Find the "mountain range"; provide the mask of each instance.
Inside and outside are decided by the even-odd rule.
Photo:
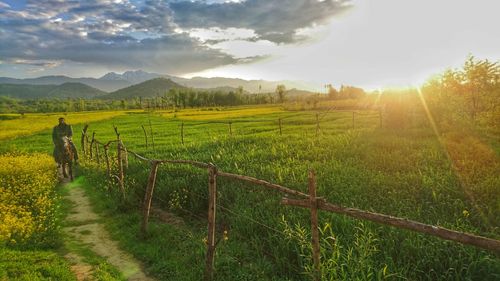
[[[104,99],[128,99],[136,97],[152,97],[165,94],[169,90],[173,88],[179,89],[184,87],[174,82],[170,79],[159,77],[160,78],[155,78],[124,88],[120,89],[116,91],[103,96]]]
[[[60,85],[40,85],[18,84],[0,84],[0,96],[21,99],[60,98],[66,98],[70,97],[77,98],[91,98],[102,97],[108,93],[95,88],[94,88],[82,83],[68,82]]]
[[[255,80],[247,80],[235,78],[213,77],[215,78],[194,77],[189,79],[185,78],[155,73],[151,73],[140,70],[135,71],[127,71],[121,74],[113,72],[108,73],[99,78],[74,78],[66,76],[45,76],[34,78],[19,79],[6,77],[0,77],[0,84],[15,84],[38,85],[60,85],[66,83],[81,83],[108,93],[156,78],[167,78],[180,85],[186,87],[201,89],[206,89],[224,87],[230,87],[234,88],[243,87],[246,92],[255,93],[259,93],[274,92],[278,84],[283,84],[289,89],[295,88],[299,89],[310,90],[316,86],[307,83],[294,81],[277,81]]]

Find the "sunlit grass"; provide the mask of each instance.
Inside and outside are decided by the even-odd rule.
[[[5,139],[19,136],[28,135],[51,128],[57,124],[57,119],[60,117],[65,117],[70,124],[76,124],[95,121],[112,118],[121,115],[125,114],[125,111],[112,111],[108,112],[91,112],[69,113],[51,113],[47,114],[35,113],[28,113],[23,115],[17,114],[1,114],[6,117],[0,119],[0,139]]]
[[[260,107],[233,107],[225,108],[215,107],[211,108],[191,109],[187,109],[181,110],[177,112],[170,111],[166,112],[162,112],[162,116],[169,118],[173,118],[175,117],[182,120],[210,120],[229,119],[234,118],[254,116],[283,112],[283,109],[279,106],[264,106]]]
[[[183,110],[167,113],[137,113],[91,123],[89,129],[101,141],[115,139],[113,125],[117,125],[126,148],[157,159],[189,159],[215,163],[220,170],[253,176],[306,192],[308,170],[312,168],[317,172],[318,195],[333,203],[359,208],[495,238],[499,237],[498,222],[492,221],[498,209],[498,157],[490,147],[475,138],[473,132],[459,131],[438,137],[422,113],[423,122],[414,122],[419,126],[380,127],[379,111],[357,109],[353,128],[352,111],[274,111],[264,114],[246,115],[252,108],[243,108],[240,114],[237,110],[221,108],[217,110]],[[154,239],[142,241],[137,240],[138,222],[137,203],[142,200],[149,166],[136,161],[129,154],[130,166],[126,173],[127,198],[124,203],[117,200],[118,194],[108,195],[103,164],[84,164],[84,171],[90,184],[89,190],[100,203],[109,219],[114,221],[111,231],[135,254],[142,257],[150,270],[165,280],[183,280],[181,276],[198,276],[203,270],[203,236],[206,230],[206,171],[181,166],[165,165],[160,168],[153,204],[184,218],[187,228],[172,230],[152,218],[151,228]],[[414,280],[494,280],[499,273],[500,262],[487,252],[426,236],[326,213],[320,213],[321,226],[331,225],[331,230],[322,233],[323,267],[329,269],[323,274],[332,280],[403,278]],[[218,178],[218,203],[246,217],[236,216],[218,208],[218,222],[228,230],[228,241],[219,243],[216,265],[219,281],[250,278],[262,280],[307,280],[305,273],[310,267],[308,211],[279,205],[281,196],[249,185]],[[50,129],[28,137],[0,141],[2,147],[45,151],[51,151]],[[483,220],[475,207],[475,201],[479,201],[481,209],[490,217],[489,222]],[[291,236],[281,235],[244,218],[250,218]],[[180,259],[164,250],[172,248],[188,253]],[[150,142],[147,148],[141,126],[145,126]],[[151,144],[150,120],[155,142],[155,150]],[[184,144],[181,143],[181,123],[184,123]],[[316,131],[316,113],[320,119],[320,131]],[[399,111],[384,118],[400,118]],[[278,119],[282,119],[282,136],[279,132]],[[183,264],[197,261],[194,269]],[[176,236],[172,243],[162,237]],[[231,135],[227,121],[233,122]],[[474,194],[474,202],[465,191]],[[283,218],[289,223],[290,228],[283,224]],[[257,106],[255,112],[266,112]]]

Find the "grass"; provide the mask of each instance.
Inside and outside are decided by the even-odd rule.
[[[274,113],[283,112],[282,108],[278,106],[267,106],[269,105],[257,107],[253,106],[245,106],[224,108],[222,107],[209,108],[191,109],[176,111],[178,110],[161,112],[161,116],[168,118],[178,118],[182,120],[189,120],[193,121],[200,120],[206,121],[211,120],[219,120],[236,118],[245,117],[254,117],[260,115],[270,114]]]
[[[256,177],[306,192],[308,169],[315,169],[318,181],[318,195],[332,202],[486,236],[498,239],[499,195],[500,180],[498,176],[499,150],[482,141],[475,131],[454,132],[461,136],[458,140],[451,131],[438,136],[423,122],[415,122],[418,126],[403,129],[379,128],[378,112],[358,111],[353,128],[352,112],[319,112],[320,128],[317,134],[316,112],[261,111],[258,107],[252,116],[224,110],[165,113],[134,113],[92,123],[88,129],[101,141],[115,139],[112,124],[117,126],[127,148],[151,157],[175,159],[190,159],[214,163],[222,170]],[[101,211],[113,236],[128,250],[145,263],[148,271],[163,280],[199,280],[203,273],[207,185],[206,171],[184,166],[164,165],[160,168],[153,204],[185,219],[185,226],[168,225],[152,218],[149,238],[143,241],[138,237],[139,217],[138,208],[143,197],[148,167],[130,157],[130,164],[126,178],[127,198],[121,202],[115,188],[108,194],[103,164],[85,163],[83,169],[88,181],[88,192]],[[496,280],[500,277],[500,259],[489,252],[423,235],[328,213],[320,212],[323,280],[365,280],[398,279],[423,280]],[[215,268],[218,280],[307,280],[310,273],[309,219],[307,210],[279,205],[281,195],[246,184],[218,178],[218,237],[222,239],[218,245]],[[44,131],[32,136],[0,142],[3,149],[50,152],[50,131]],[[150,145],[146,147],[141,124],[146,127]],[[181,144],[180,125],[184,121],[184,145]],[[151,145],[150,121],[152,125],[155,147]],[[282,135],[279,134],[278,118],[282,118]],[[224,229],[227,233],[227,240],[222,240]],[[229,134],[229,120],[233,125]],[[481,155],[489,157],[486,163]],[[82,127],[76,124],[75,131]]]
[[[0,248],[0,280],[24,280],[28,281],[41,280],[66,280],[70,281],[76,279],[72,272],[69,270],[69,266],[65,259],[61,257],[56,253],[52,251],[28,250],[23,251],[3,248]]]
[[[62,214],[60,210],[60,191],[57,187],[57,180],[55,168],[51,158],[45,154],[22,154],[12,153],[0,155],[0,280],[76,280],[68,264],[59,254],[61,247],[61,235],[59,229]],[[34,167],[32,163],[38,163]]]
[[[30,135],[54,127],[58,123],[57,119],[62,116],[69,120],[71,120],[72,124],[76,124],[107,119],[124,114],[122,111],[112,111],[108,112],[90,112],[68,113],[50,113],[44,114],[40,113],[14,114],[0,114],[0,140],[22,136]],[[76,134],[78,131],[74,131]]]

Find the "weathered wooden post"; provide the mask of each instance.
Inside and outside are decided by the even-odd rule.
[[[318,217],[318,201],[316,195],[316,179],[314,171],[311,170],[309,171],[308,180],[309,197],[310,205],[311,219],[312,253],[314,267],[313,270],[313,277],[315,281],[319,281],[321,279],[320,264],[320,249],[319,240]]]
[[[184,122],[182,122],[181,125],[181,143],[184,144]]]
[[[99,143],[97,142],[95,142],[95,152],[96,156],[97,164],[100,164],[100,160],[99,149]]]
[[[85,137],[86,149],[85,147],[86,151],[87,155],[88,153],[88,152],[90,149],[90,143],[88,134],[86,132]]]
[[[104,146],[104,152],[106,164],[106,169],[107,177],[109,178],[111,177],[110,164],[108,151],[109,147],[109,143]]]
[[[86,148],[86,140],[88,140],[86,136],[87,134],[88,126],[90,125],[86,124],[85,123],[83,130],[82,129],[81,144],[82,154],[85,155],[86,151],[85,146]]]
[[[282,134],[282,122],[281,118],[278,119],[279,123],[279,131],[281,137]]]
[[[205,280],[209,281],[213,280],[213,276],[216,240],[215,242],[216,212],[216,185],[217,169],[215,165],[211,164],[208,169],[209,175],[209,187],[208,222],[208,229],[207,248],[207,252],[205,274]]]
[[[148,179],[147,185],[146,187],[146,191],[143,203],[143,217],[141,225],[141,234],[143,238],[146,238],[147,234],[147,230],[150,210],[151,206],[152,198],[155,185],[158,168],[159,162],[157,161],[153,161],[151,167],[150,173]]]
[[[119,184],[123,199],[125,197],[124,182],[124,172],[123,168],[122,149],[121,142],[118,142],[117,145],[118,154],[117,155],[118,170]]]
[[[90,154],[89,157],[90,155],[90,159],[93,159],[93,146],[95,142],[95,130],[92,135],[92,137],[89,150]]]
[[[146,149],[148,148],[148,142],[147,133],[145,128],[144,125],[141,125],[141,126],[143,130],[145,139]]]
[[[124,199],[125,197],[124,182],[124,175],[122,153],[122,144],[121,140],[120,135],[116,126],[114,126],[115,133],[117,137],[117,157],[118,177],[118,181],[121,193],[122,193],[122,198]]]
[[[123,154],[122,158],[125,163],[125,169],[128,169],[129,165],[128,158],[128,151],[124,144],[122,140],[120,140],[121,149]]]

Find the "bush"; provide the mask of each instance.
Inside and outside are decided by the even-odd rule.
[[[13,154],[7,154],[5,155],[0,155],[0,245],[26,244],[35,245],[46,245],[51,243],[54,231],[57,229],[55,212],[57,207],[56,203],[57,195],[55,191],[55,187],[57,183],[57,176],[55,166],[51,157],[45,154],[23,154],[19,155]]]

